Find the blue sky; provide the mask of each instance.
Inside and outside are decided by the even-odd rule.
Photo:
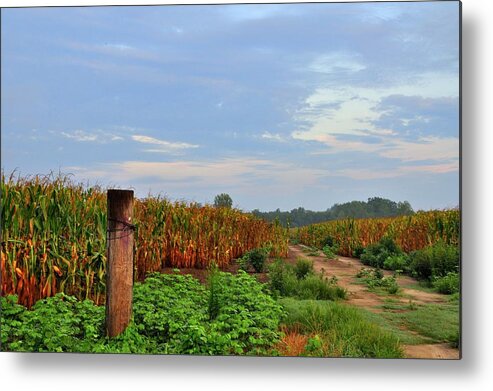
[[[371,3],[66,8],[2,9],[1,164],[5,174],[15,169],[23,175],[63,171],[78,181],[135,189],[137,196],[160,194],[176,199],[212,202],[217,193],[229,192],[236,206],[246,210],[289,210],[299,206],[322,211],[337,203],[379,196],[399,201],[408,200],[415,209],[456,207],[459,200],[459,2],[429,2],[421,3]]]

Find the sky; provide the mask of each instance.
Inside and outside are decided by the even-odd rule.
[[[412,3],[360,3],[212,5],[131,7],[76,7],[1,9],[1,169],[7,176],[13,171],[23,176],[59,172],[72,175],[74,181],[135,190],[136,196],[161,195],[171,199],[212,203],[216,194],[229,193],[236,207],[246,210],[290,210],[299,206],[313,210],[325,210],[336,203],[380,197],[409,202],[415,210],[458,207],[459,201],[459,2],[451,1]]]

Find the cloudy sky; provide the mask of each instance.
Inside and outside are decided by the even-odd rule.
[[[444,2],[125,7],[2,9],[1,164],[6,175],[16,169],[21,175],[44,174],[53,171],[73,174],[75,180],[110,186],[134,188],[138,197],[158,193],[176,199],[212,202],[217,193],[228,192],[237,206],[246,210],[288,210],[300,206],[314,210],[324,210],[336,203],[379,196],[399,201],[408,200],[415,209],[455,207],[459,200],[459,2]]]

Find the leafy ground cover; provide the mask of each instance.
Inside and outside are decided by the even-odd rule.
[[[265,285],[258,283],[255,278],[240,270],[236,276],[213,270],[208,286],[204,286],[191,276],[151,274],[144,283],[137,283],[134,288],[134,302],[133,321],[124,333],[117,338],[109,339],[104,336],[104,308],[88,300],[80,301],[63,293],[39,301],[29,310],[17,304],[15,296],[2,297],[2,351],[136,353],[163,354],[200,354],[209,355],[252,354],[259,355],[266,354],[279,339],[279,323],[283,314],[282,307],[266,292]]]

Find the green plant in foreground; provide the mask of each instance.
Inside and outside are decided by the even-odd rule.
[[[81,302],[73,297],[62,294],[36,302],[31,311],[15,303],[16,296],[0,297],[2,309],[2,350],[12,351],[138,353],[167,354],[202,354],[213,355],[236,354],[266,354],[279,339],[279,323],[283,313],[281,306],[265,291],[265,287],[242,270],[236,275],[213,270],[208,289],[192,276],[151,274],[144,283],[135,283],[134,290],[133,321],[124,333],[117,338],[109,339],[104,336],[104,308],[88,300]]]

